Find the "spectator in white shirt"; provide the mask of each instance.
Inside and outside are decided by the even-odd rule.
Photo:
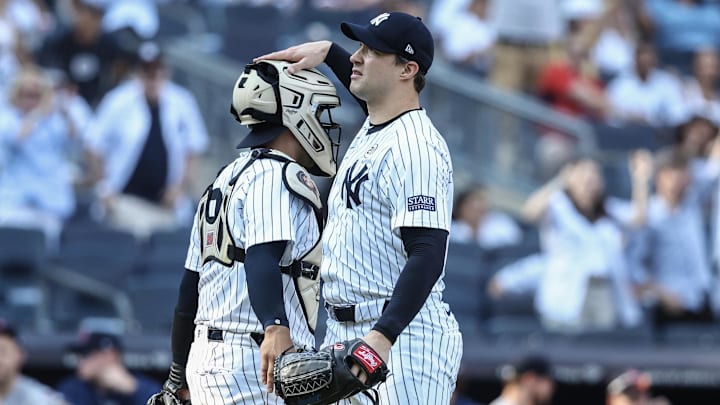
[[[169,80],[169,73],[164,64],[158,46],[152,43],[147,43],[140,47],[139,56],[141,61],[138,76],[122,84],[108,93],[99,106],[96,119],[89,127],[87,133],[87,144],[97,166],[104,175],[98,185],[97,190],[106,210],[108,221],[116,227],[130,231],[142,238],[157,230],[170,228],[186,224],[192,216],[192,207],[187,194],[191,172],[199,155],[206,149],[208,136],[195,99],[190,92]]]
[[[453,218],[450,231],[450,240],[455,242],[470,243],[476,243],[485,249],[489,249],[521,243],[522,238],[522,231],[515,221],[508,215],[501,212],[490,209],[487,196],[487,192],[484,187],[478,185],[461,192],[456,199],[453,210]]]
[[[684,99],[688,110],[693,114],[702,115],[712,120],[716,125],[720,124],[720,97],[717,91],[719,68],[718,52],[712,48],[705,48],[700,50],[695,54],[694,65],[694,77],[687,80],[684,85],[683,92]]]
[[[495,33],[487,19],[488,0],[472,0],[467,8],[458,13],[449,26],[445,28],[445,34],[442,38],[441,45],[441,50],[449,60],[465,68],[483,75],[487,73],[491,62],[490,53],[495,40]]]
[[[563,332],[574,332],[612,329],[619,326],[634,326],[640,322],[641,314],[634,298],[623,247],[623,234],[619,225],[606,214],[604,191],[604,182],[599,165],[593,159],[583,158],[569,164],[562,170],[561,174],[530,196],[523,209],[526,219],[540,224],[543,252],[546,262],[546,269],[541,274],[535,301],[537,310],[546,328]]]
[[[635,69],[619,76],[610,82],[606,92],[613,109],[613,116],[621,121],[632,122],[657,126],[669,126],[678,124],[685,116],[685,109],[682,96],[681,83],[673,76],[657,68],[657,58],[654,48],[647,43],[638,45],[635,55]]]

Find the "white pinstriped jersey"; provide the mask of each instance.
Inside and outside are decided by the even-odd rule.
[[[268,158],[260,158],[251,164],[239,177],[228,204],[227,222],[236,247],[247,249],[254,245],[276,241],[290,241],[280,264],[287,265],[305,255],[318,242],[319,232],[317,221],[311,206],[305,201],[289,192],[282,180],[283,162]],[[250,304],[243,263],[235,262],[229,267],[214,261],[202,262],[200,243],[205,243],[198,230],[197,211],[185,266],[190,270],[199,272],[199,300],[195,324],[236,333],[263,332],[263,327],[257,318]],[[289,323],[292,338],[296,345],[314,347],[314,337],[309,329],[291,277],[282,273],[286,313]],[[238,158],[222,170],[214,182],[213,187],[225,191],[230,181],[246,164],[250,156],[250,151],[243,151]],[[278,155],[287,156],[277,151],[272,152]]]
[[[423,227],[449,230],[453,198],[452,165],[447,145],[422,109],[407,112],[382,128],[373,131],[368,119],[354,139],[344,157],[330,192],[328,222],[323,233],[323,258],[321,273],[324,283],[323,289],[325,300],[332,305],[354,304],[377,299],[389,299],[407,258],[399,232],[400,227]],[[429,300],[441,300],[444,284],[441,278],[433,288]]]

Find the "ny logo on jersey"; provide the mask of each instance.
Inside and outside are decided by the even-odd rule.
[[[356,161],[351,168],[347,172],[344,181],[344,188],[346,203],[346,208],[352,209],[360,205],[361,203],[359,195],[362,183],[368,180],[368,166],[363,166],[356,175],[354,174],[357,163]]]
[[[370,24],[374,25],[375,26],[379,26],[383,21],[387,20],[390,16],[390,14],[388,13],[383,13],[370,20]]]

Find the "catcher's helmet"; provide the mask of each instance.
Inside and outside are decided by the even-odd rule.
[[[239,123],[250,126],[251,132],[237,147],[242,148],[259,146],[277,137],[285,128],[289,129],[316,165],[307,169],[313,174],[323,176],[334,176],[336,172],[336,154],[340,136],[340,126],[332,121],[330,110],[340,105],[340,100],[333,85],[327,77],[315,69],[305,69],[291,75],[286,69],[290,64],[284,61],[262,61],[255,64],[247,65],[235,84],[232,101],[231,112]],[[331,131],[337,131],[337,139],[332,140]],[[323,112],[327,112],[327,121],[323,122]]]

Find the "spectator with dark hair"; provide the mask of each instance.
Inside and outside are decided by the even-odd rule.
[[[720,47],[720,8],[712,2],[700,0],[645,0],[646,7],[653,23],[655,42],[659,49],[692,52],[706,46]]]
[[[694,174],[698,170],[703,170],[712,142],[718,131],[717,125],[705,116],[697,115],[693,115],[685,122],[680,125],[676,128],[676,142],[678,147],[690,160],[691,169]]]
[[[455,242],[470,243],[476,243],[485,249],[489,249],[521,243],[522,231],[512,218],[506,214],[490,209],[486,188],[481,185],[477,185],[460,192],[454,203],[450,233],[450,240]]]
[[[58,389],[72,405],[102,405],[111,403],[121,405],[144,405],[147,399],[161,388],[160,384],[138,373],[132,373],[124,366],[122,358],[122,345],[119,337],[113,334],[101,332],[80,333],[78,340],[70,346],[70,351],[79,356],[75,377],[69,377],[59,383]]]
[[[109,0],[73,0],[73,19],[72,26],[47,39],[36,55],[38,61],[41,65],[60,69],[65,71],[70,81],[77,86],[79,94],[84,97],[91,106],[95,107],[107,90],[114,84],[117,79],[114,75],[114,67],[124,56],[121,49],[112,37],[102,31],[101,22]]]
[[[612,113],[614,117],[622,121],[659,126],[670,126],[678,124],[685,116],[686,112],[683,101],[681,83],[673,76],[657,67],[657,56],[654,48],[648,43],[638,45],[635,54],[635,69],[619,76],[610,82],[607,88],[607,94],[612,107]]]
[[[711,120],[717,125],[720,124],[720,96],[717,91],[718,83],[718,77],[720,73],[720,64],[717,51],[713,48],[703,48],[696,52],[694,60],[694,76],[684,82],[683,96],[688,109],[692,114],[705,116]]]
[[[501,371],[501,377],[503,380],[503,388],[500,396],[489,405],[547,405],[551,403],[555,387],[552,366],[550,362],[544,357],[536,355],[530,355],[521,359],[513,365],[505,366]]]
[[[102,201],[106,220],[114,226],[144,237],[157,230],[174,228],[190,222],[193,210],[188,195],[192,171],[199,156],[207,148],[208,138],[205,126],[194,96],[186,89],[172,82],[158,45],[150,42],[142,44],[138,52],[140,63],[137,76],[120,85],[107,94],[98,108],[96,118],[87,131],[87,144],[97,171],[104,174],[96,189]]]
[[[650,375],[636,370],[632,369],[622,373],[610,381],[606,390],[607,395],[606,400],[606,405],[671,405],[669,401],[663,397],[652,397],[650,391],[652,381]]]
[[[54,405],[63,405],[67,404],[61,395],[50,388],[32,379],[21,374],[22,367],[25,357],[14,329],[0,318],[0,404],[17,405],[33,404]]]
[[[531,195],[523,209],[525,218],[540,225],[541,242],[545,268],[540,276],[535,302],[536,308],[546,328],[567,333],[611,329],[621,326],[631,327],[642,321],[639,308],[633,296],[629,272],[623,249],[624,239],[623,230],[614,218],[608,215],[609,204],[605,196],[604,181],[600,167],[595,160],[585,157],[567,164],[557,176]]]
[[[638,215],[645,225],[647,234],[643,243],[637,246],[635,252],[637,262],[645,265],[642,288],[645,299],[654,302],[655,325],[660,328],[669,322],[682,321],[710,321],[712,317],[709,299],[712,277],[706,245],[702,205],[712,194],[720,169],[720,142],[716,139],[713,144],[705,176],[692,176],[688,157],[678,148],[670,148],[659,152],[655,159],[655,194],[640,206],[646,209]],[[633,176],[633,187],[649,188],[650,176]]]

